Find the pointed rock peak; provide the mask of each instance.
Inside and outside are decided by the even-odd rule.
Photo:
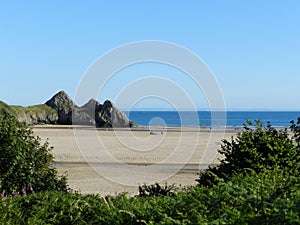
[[[88,101],[87,105],[89,103],[93,103],[100,104],[96,99],[92,98]]]
[[[81,107],[84,108],[89,108],[93,107],[93,108],[100,105],[100,104],[96,99],[92,98],[86,103],[86,104]]]
[[[113,103],[109,100],[106,100],[103,104],[103,105],[105,108],[108,107],[113,107]]]
[[[66,92],[62,90],[60,91],[53,96],[54,97],[62,97],[69,98],[70,100],[70,98]]]
[[[64,99],[72,101],[71,99],[66,92],[62,90],[63,91],[60,91],[53,96],[50,100],[53,99]]]
[[[62,107],[66,109],[66,107],[71,107],[75,106],[75,105],[72,100],[64,91],[61,91],[56,94],[49,100],[48,100],[45,104],[52,107],[56,109],[62,108]]]

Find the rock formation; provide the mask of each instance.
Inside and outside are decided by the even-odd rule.
[[[129,120],[124,112],[122,112],[115,107],[110,100],[106,100],[103,105],[99,105],[97,110],[96,111],[96,124],[100,126],[109,127],[128,127],[132,126],[132,124]]]
[[[14,115],[21,121],[32,124],[54,124],[69,125],[73,124],[94,126],[99,127],[130,127],[136,125],[127,118],[126,114],[115,107],[111,101],[106,100],[103,105],[94,99],[90,99],[86,104],[80,107],[76,106],[72,100],[64,91],[60,91],[44,104],[26,107],[16,106],[10,106],[0,101],[0,116],[5,112]]]
[[[56,110],[58,114],[58,118],[57,123],[60,124],[64,125],[65,124],[72,124],[72,113],[75,106],[74,102],[71,99],[64,91],[61,91],[56,94],[49,100],[48,100],[45,104]]]

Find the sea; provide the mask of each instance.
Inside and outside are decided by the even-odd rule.
[[[264,125],[266,125],[269,123],[276,128],[289,128],[291,120],[297,121],[298,117],[300,117],[300,111],[232,111],[222,112],[200,111],[124,111],[130,120],[142,126],[154,126],[175,127],[179,127],[183,126],[188,127],[197,127],[210,128],[214,126],[224,127],[224,125],[226,129],[238,129],[243,127],[247,120],[252,121],[254,125],[256,120],[261,120]]]

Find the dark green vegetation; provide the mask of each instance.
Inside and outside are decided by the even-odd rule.
[[[3,208],[0,212],[0,221],[5,224],[41,224],[45,223],[50,224],[300,224],[300,181],[299,176],[287,175],[280,171],[269,171],[264,173],[256,173],[245,175],[237,175],[233,177],[225,182],[221,180],[216,184],[209,188],[201,186],[191,188],[174,196],[138,197],[130,197],[126,194],[122,194],[116,197],[106,196],[105,198],[98,195],[83,195],[71,193],[65,194],[58,192],[47,192],[39,193],[25,197],[8,198],[2,202]]]
[[[19,122],[12,116],[7,115],[0,119],[0,191],[5,194],[19,191],[24,188],[29,191],[30,187],[34,187],[35,191],[54,190],[67,192],[66,176],[58,177],[57,175],[57,171],[50,165],[53,159],[53,156],[50,151],[52,149],[47,142],[40,144],[40,138],[33,135],[33,131],[26,126],[25,123]]]
[[[238,134],[236,138],[229,141],[224,139],[219,152],[225,157],[218,166],[213,167],[201,174],[198,180],[199,184],[202,185],[209,186],[217,182],[219,178],[228,179],[233,175],[247,173],[250,169],[257,173],[258,173],[268,170],[285,170],[293,174],[297,174],[300,169],[299,138],[297,139],[300,133],[299,130],[299,126],[292,121],[292,129],[294,132],[292,138],[289,138],[288,130],[277,130],[270,125],[266,127],[263,126],[261,121],[256,121],[254,129],[249,128],[252,124],[251,121],[247,121],[248,125],[244,125],[244,131]]]
[[[269,126],[264,128],[258,120],[255,128],[251,129],[246,126],[244,131],[235,139],[228,141],[224,140],[220,152],[224,155],[224,159],[218,167],[208,169],[207,173],[201,174],[198,180],[199,185],[180,191],[174,191],[172,186],[147,185],[140,186],[140,196],[130,197],[125,193],[115,197],[109,196],[103,197],[99,195],[83,195],[75,193],[66,193],[58,191],[43,191],[25,196],[0,198],[0,224],[7,224],[300,224],[300,189],[299,158],[300,120],[296,124],[292,122],[293,137],[289,138],[286,131],[277,131]]]
[[[172,196],[176,195],[176,189],[175,184],[169,185],[166,182],[164,186],[162,186],[156,182],[155,184],[149,185],[144,184],[139,186],[139,195],[140,197],[153,196]]]

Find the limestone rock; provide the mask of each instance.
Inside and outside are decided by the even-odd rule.
[[[117,128],[115,127],[130,127],[130,122],[128,118],[125,113],[116,108],[111,101],[107,100],[106,100],[102,106],[102,109],[98,111],[98,114],[99,116],[103,121],[105,125],[105,126]]]
[[[71,125],[72,123],[72,113],[75,106],[74,102],[71,99],[64,91],[61,91],[56,94],[49,100],[45,103],[47,105],[53,108],[57,111],[58,115],[58,119],[57,123],[63,125]]]
[[[116,107],[115,107],[111,101],[107,100],[101,105],[96,99],[90,99],[86,104],[81,107],[76,106],[72,100],[64,91],[60,91],[44,104],[26,107],[18,106],[10,106],[5,103],[0,101],[0,116],[8,113],[14,115],[21,121],[31,124],[56,124],[67,125],[76,124],[93,126],[100,127],[129,127],[137,125],[129,120],[125,113],[121,111]]]
[[[88,125],[96,126],[96,118],[97,110],[100,105],[100,103],[94,99],[90,99],[86,104],[81,107],[78,107],[74,108],[73,117],[73,124]]]

